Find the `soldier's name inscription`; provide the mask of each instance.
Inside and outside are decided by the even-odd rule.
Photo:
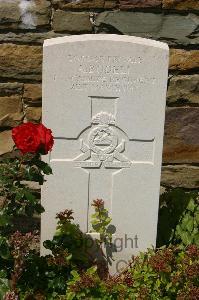
[[[70,63],[72,68],[76,66],[72,73],[72,76],[66,77],[68,89],[81,90],[85,90],[91,87],[96,89],[113,88],[118,91],[131,91],[144,85],[154,85],[157,79],[153,77],[149,77],[145,76],[137,77],[135,76],[136,72],[137,74],[135,66],[142,67],[143,63],[143,59],[139,56],[135,57],[105,56],[79,56],[67,55],[66,59]]]

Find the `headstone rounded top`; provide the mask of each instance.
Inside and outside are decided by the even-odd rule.
[[[139,37],[123,35],[109,34],[86,34],[82,35],[76,35],[60,37],[50,39],[46,39],[44,42],[44,47],[67,43],[79,42],[96,41],[105,41],[124,42],[136,44],[141,44],[147,46],[155,47],[160,48],[167,50],[169,49],[167,44],[162,42],[156,41],[149,39]]]

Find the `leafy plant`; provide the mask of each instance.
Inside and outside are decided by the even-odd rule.
[[[108,213],[107,209],[104,208],[104,202],[102,199],[98,199],[93,201],[92,206],[93,206],[95,210],[94,214],[91,215],[91,222],[94,232],[99,233],[100,237],[98,240],[100,246],[100,248],[103,243],[111,243],[112,241],[112,233],[109,229],[109,226],[112,220],[109,216]]]
[[[31,181],[39,182],[41,185],[44,181],[44,174],[49,174],[50,169],[46,167],[46,164],[39,164],[40,159],[39,155],[32,156],[26,155],[14,160],[13,159],[7,160],[2,164],[0,166],[0,196],[2,200],[1,205],[0,221],[0,225],[1,233],[5,232],[5,234],[13,230],[14,219],[19,219],[25,215],[31,218],[35,213],[39,214],[44,211],[37,196],[34,191],[32,191],[28,184]]]
[[[180,242],[184,245],[186,246],[191,244],[195,244],[199,246],[199,206],[197,202],[199,198],[195,199],[191,197],[188,204],[186,209],[182,215],[182,216],[179,223],[176,227],[175,235],[175,239],[180,243]]]
[[[22,260],[26,267],[23,270],[23,274],[18,282],[18,287],[21,294],[26,295],[28,290],[30,295],[35,294],[40,291],[48,298],[56,299],[65,292],[67,283],[71,276],[71,274],[76,274],[79,272],[89,272],[94,268],[101,276],[99,269],[101,270],[103,266],[99,265],[96,253],[93,253],[93,247],[98,246],[98,248],[94,251],[99,250],[99,246],[98,242],[101,240],[93,241],[87,234],[82,233],[78,225],[74,224],[73,211],[71,210],[66,210],[57,214],[57,226],[55,234],[52,240],[45,241],[44,246],[52,252],[52,254],[44,257],[40,257],[35,253],[30,253],[25,260]],[[103,226],[103,233],[105,233],[104,213],[106,213],[106,219],[108,212],[100,206],[100,208],[102,219],[98,219],[99,216],[95,216],[99,225],[100,223],[98,230]],[[109,224],[110,220],[108,219],[106,223]],[[96,205],[96,201],[94,201],[94,205]],[[110,233],[106,236],[110,237]],[[103,242],[105,237],[103,234]]]
[[[91,264],[93,259],[89,250],[89,237],[80,230],[79,226],[73,222],[74,218],[73,217],[73,210],[66,210],[56,215],[58,220],[56,231],[52,241],[45,241],[44,246],[48,249],[52,251],[53,255],[61,254],[61,256],[65,258],[65,262],[67,262],[69,266],[71,266],[75,268],[84,269],[88,268]]]
[[[12,130],[12,136],[15,143],[20,151],[15,158],[5,159],[0,165],[0,264],[3,272],[9,280],[6,282],[10,289],[5,295],[5,300],[10,299],[18,299],[19,289],[19,283],[26,266],[26,259],[32,250],[30,245],[35,237],[34,233],[28,233],[26,226],[22,226],[24,218],[29,219],[34,219],[35,215],[42,213],[44,210],[40,203],[37,193],[30,188],[29,183],[33,181],[43,185],[44,180],[44,176],[52,173],[50,166],[46,163],[41,161],[40,154],[46,154],[51,150],[53,143],[53,138],[50,130],[41,124],[26,123],[17,127]],[[4,284],[5,287],[5,279]]]
[[[158,224],[157,245],[159,247],[164,245],[175,244],[181,244],[185,246],[192,244],[195,244],[199,246],[199,204],[199,197],[197,191],[191,192],[186,192],[181,189],[174,189],[162,195],[160,201],[159,220]]]
[[[99,278],[96,268],[92,268],[83,273],[72,272],[72,277],[68,282],[68,286],[65,299],[67,300],[84,299],[130,299],[134,300],[149,299],[154,300],[159,299],[169,300],[173,299],[182,300],[189,300],[198,299],[199,295],[199,247],[192,245],[183,250],[181,248],[172,246],[156,250],[149,249],[146,253],[141,253],[138,257],[134,257],[133,261],[125,271],[113,277],[103,280]]]

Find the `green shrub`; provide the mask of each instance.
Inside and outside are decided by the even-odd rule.
[[[75,271],[71,272],[72,278],[68,281],[68,285],[65,300],[84,299],[140,299],[152,299],[156,300],[161,299],[169,300],[173,299],[184,300],[199,299],[199,247],[192,245],[183,250],[176,246],[172,246],[155,251],[150,249],[147,253],[142,253],[132,261],[132,264],[123,272],[117,276],[109,277],[105,280],[101,280],[98,275],[95,267],[91,268],[82,274]]]
[[[162,195],[160,201],[159,220],[158,224],[157,245],[159,247],[164,245],[175,244],[180,244],[186,246],[191,244],[195,244],[199,246],[199,197],[197,191],[187,192],[183,190],[178,188],[179,189],[174,189]]]

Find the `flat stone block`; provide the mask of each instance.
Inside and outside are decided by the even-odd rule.
[[[163,2],[163,8],[168,9],[185,10],[199,10],[199,1],[197,0],[162,0]]]
[[[198,73],[193,75],[184,75],[174,76],[170,79],[169,84],[167,95],[167,100],[168,104],[195,104],[199,104],[199,77]]]
[[[24,109],[25,111],[25,120],[29,122],[38,123],[41,121],[42,109],[41,107],[28,107]]]
[[[14,82],[4,82],[6,83],[2,82],[4,83],[0,83],[0,96],[5,96],[16,95],[20,95],[22,97],[23,88],[23,84],[22,83]]]
[[[84,9],[103,8],[113,8],[117,7],[117,2],[119,1],[113,0],[82,0],[78,1],[64,0],[52,0],[52,3],[57,6],[61,9]]]
[[[189,51],[181,49],[170,49],[170,61],[169,66],[170,70],[185,72],[190,70],[199,68],[199,50],[191,50]]]
[[[162,2],[162,0],[120,0],[119,3],[119,8],[122,9],[126,10],[136,8],[145,8],[156,7],[160,7]]]
[[[180,108],[168,108],[166,112],[165,134],[164,139],[164,143],[163,162],[166,163],[199,163],[199,129],[198,131],[199,125],[199,107],[182,107]]]
[[[14,127],[20,124],[21,123],[23,118],[22,105],[21,97],[18,95],[11,95],[13,96],[8,96],[0,97],[0,127]]]
[[[0,131],[0,142],[1,140],[0,147],[0,156],[4,154],[9,153],[13,151],[14,143],[12,139],[11,132],[11,130],[7,130],[5,131]]]
[[[11,44],[0,44],[0,78],[18,79],[22,80],[26,79],[37,80],[41,80],[42,62],[42,47],[38,46],[19,45]]]
[[[183,165],[166,165],[168,166],[163,166],[162,169],[161,184],[167,187],[177,188],[182,187],[180,188],[194,189],[199,188],[199,167],[195,166]]]
[[[59,32],[63,31],[72,32],[91,32],[92,30],[92,25],[90,21],[90,17],[89,13],[85,12],[69,12],[60,10],[56,10],[54,14],[53,21],[53,27],[54,31],[58,31]]]
[[[61,33],[56,33],[52,31],[49,31],[45,32],[16,32],[18,33],[12,32],[0,33],[0,42],[3,43],[12,43],[29,44],[42,45],[45,39],[55,38],[56,37],[63,36],[63,34]]]
[[[41,106],[42,98],[42,85],[40,84],[24,84],[23,102],[27,105],[30,106],[34,107],[35,106]]]
[[[108,32],[114,29],[123,34],[130,35],[145,37],[168,42],[171,45],[190,45],[197,45],[199,42],[199,38],[197,30],[198,25],[199,21],[199,16],[192,14],[185,15],[171,14],[171,15],[151,13],[139,12],[110,11],[108,12],[103,12],[98,15],[96,19],[96,24],[98,32],[104,31]]]

